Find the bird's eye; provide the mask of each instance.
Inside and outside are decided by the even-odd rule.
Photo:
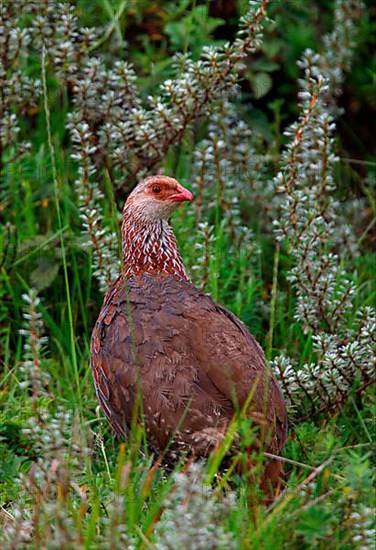
[[[160,186],[156,185],[152,188],[153,193],[157,193],[156,194],[160,193],[162,189],[161,188]]]

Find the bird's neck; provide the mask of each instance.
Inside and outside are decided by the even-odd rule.
[[[144,273],[167,275],[171,275],[179,279],[189,280],[184,264],[178,250],[176,238],[171,227],[166,220],[162,220],[147,222],[133,217],[132,215],[125,212],[122,227],[123,257],[124,261],[125,277],[128,278],[135,275],[140,275]]]

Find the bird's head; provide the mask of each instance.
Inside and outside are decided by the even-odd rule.
[[[154,175],[146,178],[138,184],[129,196],[124,207],[124,213],[130,213],[137,218],[149,223],[155,222],[161,220],[167,220],[183,201],[192,201],[194,197],[190,191],[185,188],[173,178],[160,175]]]

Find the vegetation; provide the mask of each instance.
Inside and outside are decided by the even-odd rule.
[[[0,289],[1,415],[0,433],[1,547],[10,549],[27,548],[217,549],[278,548],[366,549],[374,547],[374,495],[372,463],[375,363],[375,327],[372,242],[375,211],[373,192],[376,164],[370,144],[375,75],[370,42],[375,29],[368,6],[344,0],[333,2],[208,2],[135,0],[14,0],[2,4],[0,49],[1,223]],[[106,290],[121,268],[119,230],[122,204],[130,189],[146,174],[159,172],[174,176],[195,193],[196,201],[178,212],[173,221],[184,261],[194,282],[244,320],[261,343],[281,383],[289,407],[290,435],[283,456],[286,481],[273,503],[266,506],[257,481],[265,455],[257,456],[253,481],[237,474],[236,465],[252,442],[252,428],[244,418],[235,425],[242,445],[230,465],[221,465],[233,433],[205,464],[180,462],[171,473],[146,452],[142,426],[135,426],[129,441],[116,440],[98,406],[89,367],[89,337]]]

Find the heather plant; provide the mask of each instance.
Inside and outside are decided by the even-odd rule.
[[[90,59],[84,70],[84,76],[75,84],[75,110],[70,114],[68,126],[71,130],[76,151],[72,157],[80,162],[80,175],[77,185],[84,224],[89,233],[94,247],[96,271],[102,290],[113,280],[118,272],[115,237],[103,224],[98,187],[98,170],[104,167],[107,176],[117,193],[124,197],[124,191],[129,188],[129,181],[133,182],[158,169],[172,144],[176,147],[194,121],[210,114],[224,95],[234,92],[244,57],[257,49],[261,42],[262,23],[265,16],[266,1],[251,7],[241,22],[241,29],[233,44],[227,44],[222,48],[204,47],[199,61],[193,61],[189,54],[176,54],[173,67],[176,77],[163,82],[159,96],[148,97],[146,107],[142,104],[135,84],[136,76],[132,67],[126,63],[119,62],[107,70],[101,58]],[[112,267],[108,261],[112,259]]]
[[[38,111],[38,98],[41,92],[41,83],[38,77],[28,75],[25,69],[33,53],[41,51],[42,45],[46,48],[48,60],[54,68],[54,76],[62,80],[69,88],[73,85],[82,66],[87,59],[90,46],[94,44],[97,33],[101,30],[79,26],[74,6],[67,3],[48,0],[18,0],[14,2],[1,3],[0,21],[2,30],[0,47],[1,109],[1,133],[2,161],[7,160],[8,164],[31,148],[29,142],[18,139],[21,129],[19,122],[22,115]]]
[[[349,322],[349,311],[353,309],[354,295],[357,290],[346,271],[335,248],[340,205],[333,195],[335,189],[334,164],[339,161],[334,152],[334,137],[335,123],[331,113],[333,109],[330,94],[338,94],[341,77],[340,67],[346,66],[347,59],[331,59],[325,64],[323,57],[307,50],[299,64],[306,76],[301,82],[300,102],[301,118],[284,133],[291,139],[282,157],[284,169],[275,178],[276,193],[283,195],[279,202],[280,218],[275,221],[277,239],[287,245],[293,258],[293,265],[287,277],[293,284],[296,291],[295,319],[300,322],[305,333],[312,333],[314,350],[318,358],[318,363],[307,364],[296,370],[287,359],[281,356],[275,359],[274,365],[278,369],[286,391],[292,401],[306,396],[312,405],[330,406],[343,398],[352,388],[357,378],[360,386],[369,384],[373,380],[375,361],[374,348],[375,312],[369,307],[358,311],[354,322]],[[339,39],[335,33],[324,38],[325,44]],[[330,63],[341,62],[336,71],[334,66],[330,67]],[[337,7],[336,14],[337,20],[342,14]],[[348,32],[351,37],[351,25],[347,24]]]
[[[1,5],[0,59],[1,159],[0,297],[1,408],[0,435],[0,546],[7,548],[323,548],[373,548],[375,535],[372,461],[375,322],[370,239],[373,227],[372,162],[358,163],[358,174],[342,161],[341,126],[349,105],[344,97],[354,55],[367,26],[366,6],[337,0],[332,14],[308,3],[237,2],[230,20],[215,2],[193,7],[186,0],[165,3],[164,9],[152,2],[19,0]],[[290,409],[290,436],[282,458],[286,478],[273,503],[266,505],[254,486],[237,468],[241,455],[221,465],[222,448],[207,463],[187,464],[182,459],[171,472],[146,452],[141,426],[124,442],[114,438],[99,409],[91,380],[88,345],[92,326],[106,290],[122,269],[119,230],[122,201],[140,177],[158,171],[175,176],[193,190],[196,199],[189,208],[176,213],[173,223],[184,260],[194,283],[241,317],[261,341],[281,383]],[[298,71],[298,101],[290,101]],[[245,447],[250,435],[246,425],[241,434]],[[236,11],[246,14],[236,30]],[[263,110],[272,120],[256,118]],[[256,463],[273,457],[259,456]],[[276,24],[267,18],[276,13]]]
[[[220,254],[220,262],[226,262],[226,257],[231,258],[243,256],[243,260],[251,266],[256,261],[260,251],[254,238],[252,229],[243,222],[242,213],[245,204],[249,203],[249,180],[257,188],[257,181],[261,181],[264,166],[256,151],[255,144],[257,140],[245,122],[239,118],[234,107],[229,101],[219,102],[208,127],[208,137],[198,143],[193,153],[194,161],[192,179],[192,187],[195,193],[194,217],[199,229],[195,246],[198,253],[197,262],[191,268],[198,282],[204,289],[208,281],[208,268],[215,267]],[[221,247],[215,247],[221,232]],[[256,191],[252,200],[258,201]]]
[[[231,494],[226,495],[225,500],[217,500],[209,487],[205,486],[205,470],[201,464],[191,464],[186,472],[174,474],[174,490],[165,500],[164,504],[165,508],[157,527],[155,548],[159,550],[166,549],[172,550],[177,547],[204,549],[237,548],[232,532],[226,532],[223,525],[225,518],[229,516],[232,508],[235,504]]]
[[[101,208],[101,203],[104,197],[94,176],[96,171],[91,158],[97,149],[91,142],[91,135],[87,123],[81,123],[74,128],[72,139],[79,149],[79,153],[74,153],[73,158],[80,161],[76,186],[79,203],[80,213],[83,228],[94,249],[93,259],[95,267],[94,276],[98,279],[101,291],[104,293],[120,272],[121,266],[118,253],[118,237],[115,231],[110,231],[108,227],[104,226]]]
[[[59,548],[63,546],[80,547],[80,533],[75,527],[75,508],[83,510],[87,505],[86,493],[78,483],[81,469],[91,453],[91,448],[85,445],[81,434],[75,429],[71,411],[59,407],[52,417],[45,411],[40,410],[38,415],[30,418],[23,432],[24,441],[30,441],[37,457],[27,474],[20,474],[17,479],[19,495],[12,507],[12,512],[5,516],[3,521],[4,541],[9,548],[17,548],[26,544],[40,541],[44,548]],[[72,501],[70,506],[65,505],[68,499]]]
[[[26,387],[31,386],[35,411],[37,409],[37,401],[44,393],[48,393],[48,384],[49,374],[41,369],[42,354],[42,350],[48,342],[48,338],[43,335],[44,328],[42,315],[39,310],[40,299],[35,289],[31,288],[28,293],[23,294],[22,297],[25,303],[25,309],[23,315],[25,326],[20,329],[20,334],[25,337],[24,348],[24,355],[20,371],[20,385]]]
[[[274,222],[276,237],[282,246],[286,246],[294,261],[287,277],[296,291],[295,319],[301,324],[303,332],[313,334],[313,349],[319,361],[294,368],[292,361],[281,355],[274,359],[273,365],[281,379],[292,405],[302,406],[302,396],[315,411],[342,402],[357,380],[360,389],[374,381],[374,345],[375,316],[372,308],[360,309],[351,320],[356,289],[337,252],[339,242],[347,243],[352,254],[356,245],[353,233],[341,212],[341,204],[335,196],[334,166],[339,162],[335,152],[334,136],[335,124],[335,98],[340,95],[344,71],[349,65],[355,28],[348,14],[349,7],[337,2],[335,13],[335,30],[322,38],[328,55],[316,54],[310,50],[306,51],[298,66],[304,70],[304,78],[300,79],[300,119],[286,130],[285,134],[290,141],[282,155],[283,170],[276,176],[273,183],[267,182],[265,160],[257,153],[259,137],[246,124],[234,115],[234,109],[228,102],[219,106],[208,128],[208,138],[199,143],[195,152],[196,220],[207,219],[214,196],[225,222],[226,231],[232,235],[231,243],[238,256],[244,248],[254,254],[252,234],[241,223],[241,205],[249,203],[250,185],[252,190],[252,199],[264,206],[264,216]],[[206,251],[201,256],[201,267],[208,264],[208,229],[204,225],[204,244],[197,244]],[[201,279],[205,285],[208,277],[204,273]],[[244,242],[244,228],[249,238]],[[232,254],[230,247],[225,254]]]
[[[32,38],[30,28],[21,28],[21,20],[24,15],[24,2],[7,2],[1,4],[0,19],[1,30],[0,43],[0,144],[1,171],[3,170],[5,160],[10,162],[30,149],[30,142],[19,139],[21,129],[19,123],[21,116],[26,112],[36,107],[37,102],[40,91],[40,81],[27,75],[23,69],[26,64],[27,54],[27,48]]]
[[[84,71],[85,78],[78,80],[75,89],[75,109],[70,118],[70,127],[74,128],[79,123],[85,123],[89,126],[88,131],[92,132],[91,141],[99,146],[97,154],[108,171],[113,184],[124,196],[129,180],[140,179],[151,170],[158,170],[171,144],[178,145],[189,125],[200,117],[209,115],[211,111],[210,107],[226,94],[232,91],[238,79],[238,74],[246,55],[255,51],[261,43],[261,34],[263,21],[266,15],[266,2],[256,2],[242,19],[241,28],[235,41],[231,44],[225,44],[222,48],[204,47],[199,60],[195,62],[188,53],[175,55],[173,68],[176,76],[163,83],[159,96],[147,98],[146,106],[141,104],[134,81],[136,77],[133,68],[127,64],[117,63],[113,69],[107,70],[100,58],[92,59]]]

